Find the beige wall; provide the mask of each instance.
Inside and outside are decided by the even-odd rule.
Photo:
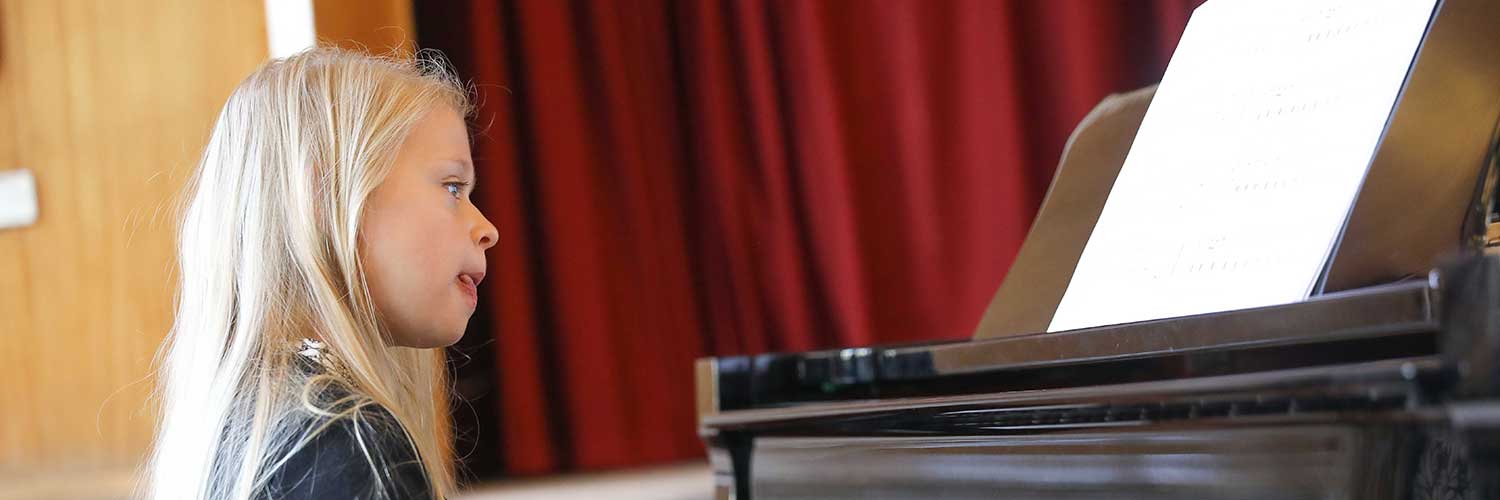
[[[0,168],[30,168],[37,178],[40,217],[36,226],[0,231],[0,465],[7,473],[115,468],[134,464],[151,439],[153,412],[144,405],[151,383],[143,381],[160,339],[169,326],[172,297],[172,200],[186,177],[217,110],[235,83],[266,57],[263,5],[257,0],[193,1],[0,0]]]
[[[319,40],[347,47],[361,47],[375,53],[385,53],[394,48],[410,48],[416,40],[411,2],[403,0],[313,0],[315,27]]]
[[[220,105],[236,83],[267,57],[263,0],[0,0],[0,170],[30,168],[37,178],[40,218],[35,226],[0,231],[0,496],[115,496],[150,444],[155,414],[149,404],[151,361],[170,322],[174,290],[173,253],[174,201],[195,160]],[[324,39],[357,39],[373,47],[382,45],[381,33],[411,32],[410,10],[405,2],[384,0],[352,22],[340,18],[354,3],[319,1],[317,10]],[[398,30],[362,29],[361,24],[400,25]]]

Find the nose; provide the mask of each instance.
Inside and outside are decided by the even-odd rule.
[[[482,214],[476,206],[473,212],[477,220],[471,230],[471,237],[476,245],[483,250],[487,250],[494,246],[498,241],[498,229]]]

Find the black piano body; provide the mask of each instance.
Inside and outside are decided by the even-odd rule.
[[[1500,257],[1479,257],[1421,279],[1324,296],[1302,303],[1067,332],[912,346],[858,348],[704,359],[698,365],[700,429],[711,453],[718,498],[755,499],[920,498],[1093,498],[1293,499],[1496,498],[1500,470],[1491,455],[1500,450],[1500,373],[1494,355],[1500,351]]]

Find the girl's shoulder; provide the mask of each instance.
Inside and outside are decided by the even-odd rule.
[[[323,498],[360,498],[427,499],[432,497],[431,487],[419,455],[406,431],[385,407],[374,403],[367,403],[346,415],[313,419],[308,428],[313,436],[299,447],[292,445],[281,466],[276,468],[262,491],[261,498],[282,499]]]

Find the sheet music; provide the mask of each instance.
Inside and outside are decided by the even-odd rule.
[[[1436,0],[1211,0],[1194,11],[1048,330],[1055,331],[1295,302],[1307,298],[1326,262],[1349,212],[1432,13]]]

